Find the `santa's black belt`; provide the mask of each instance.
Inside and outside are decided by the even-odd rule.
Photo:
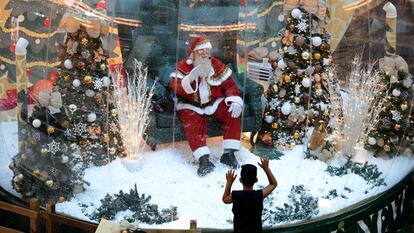
[[[197,107],[204,108],[210,106],[214,104],[214,101],[210,101],[207,103],[202,104],[197,102],[185,99],[179,98],[179,101],[183,103],[189,104]]]

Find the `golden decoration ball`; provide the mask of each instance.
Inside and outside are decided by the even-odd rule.
[[[88,153],[87,152],[83,152],[81,153],[82,157],[87,157],[88,155]]]
[[[321,59],[321,54],[319,53],[315,53],[314,56],[314,58],[318,60]]]
[[[90,41],[86,38],[83,38],[81,41],[82,46],[83,45],[87,45],[89,42]]]
[[[103,140],[106,144],[107,143],[110,141],[110,136],[108,134],[104,134],[103,136]]]
[[[402,105],[400,106],[402,111],[404,111],[408,109],[408,105],[406,103],[402,103],[404,104],[400,104]]]
[[[36,169],[32,171],[32,174],[35,176],[40,176],[40,170],[38,169]]]
[[[291,77],[289,75],[285,75],[284,78],[284,82],[286,83],[290,83],[291,81]]]
[[[272,126],[273,129],[278,129],[278,127],[279,127],[277,123],[273,123]]]
[[[400,131],[401,125],[397,124],[396,124],[394,127],[394,129],[398,131],[399,129]]]
[[[86,76],[83,78],[83,82],[86,84],[91,84],[92,82],[92,77],[90,76]]]
[[[52,187],[54,183],[53,180],[48,180],[45,182],[48,187]]]
[[[293,138],[297,140],[298,139],[300,138],[300,133],[296,131],[295,133],[294,131]]]
[[[20,158],[23,160],[27,159],[27,157],[24,153],[22,154],[21,154]]]
[[[59,204],[60,203],[63,203],[65,200],[66,199],[62,196],[61,195],[58,199]]]
[[[389,152],[391,149],[389,145],[385,145],[383,148],[385,152]]]
[[[48,126],[47,131],[47,132],[49,135],[54,133],[55,131],[54,127],[52,126]]]
[[[113,147],[112,146],[109,150],[110,154],[112,154],[112,155],[116,153],[116,149]]]
[[[66,74],[63,78],[63,79],[65,82],[69,81],[69,76],[67,75]]]

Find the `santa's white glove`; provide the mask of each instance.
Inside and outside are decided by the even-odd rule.
[[[236,118],[240,116],[242,111],[242,107],[239,103],[233,102],[232,102],[229,108],[228,112],[231,112],[231,116],[232,118]]]
[[[193,68],[187,76],[185,76],[186,79],[187,77],[190,83],[196,80],[197,80],[200,75],[202,70],[200,66],[197,66]]]
[[[383,9],[386,13],[386,17],[389,18],[397,18],[397,12],[396,8],[391,2],[387,2],[383,7]]]

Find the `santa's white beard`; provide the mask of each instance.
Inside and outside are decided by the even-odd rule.
[[[208,57],[205,58],[201,57],[196,57],[194,61],[194,67],[199,66],[199,64],[202,68],[202,71],[200,76],[205,77],[207,77],[211,70],[212,70],[212,66],[211,59]]]

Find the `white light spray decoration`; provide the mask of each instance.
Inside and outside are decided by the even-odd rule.
[[[147,89],[147,68],[144,68],[141,62],[134,60],[134,71],[133,76],[126,72],[125,82],[127,85],[126,87],[122,86],[123,82],[118,78],[121,70],[116,70],[112,76],[112,81],[114,85],[115,93],[115,99],[118,115],[118,119],[120,126],[121,134],[128,158],[141,161],[144,148],[145,148],[145,141],[143,137],[150,120],[150,113],[152,110],[151,100],[154,92],[155,82],[151,87]]]

